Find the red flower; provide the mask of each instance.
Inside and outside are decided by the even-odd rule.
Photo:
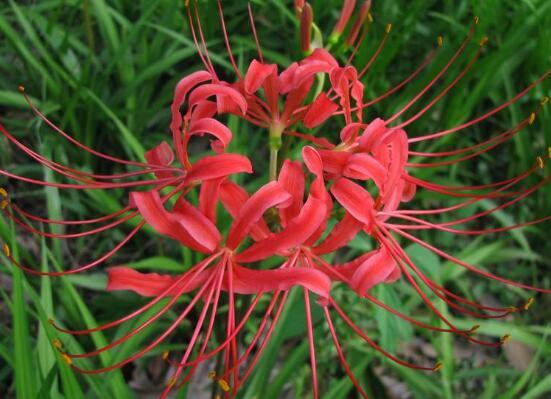
[[[220,80],[209,57],[196,8],[188,13],[194,39],[205,68],[182,79],[176,86],[171,107],[171,144],[164,141],[144,155],[147,162],[126,161],[88,148],[58,128],[36,109],[25,94],[33,111],[53,129],[81,149],[115,163],[135,167],[140,170],[107,176],[80,171],[45,158],[19,141],[0,125],[1,132],[17,147],[44,166],[71,180],[71,184],[46,182],[0,170],[0,174],[29,183],[66,189],[97,189],[130,188],[129,205],[101,218],[77,221],[51,220],[30,214],[9,201],[7,191],[0,190],[0,204],[6,215],[21,227],[43,237],[69,239],[105,232],[136,217],[138,224],[120,243],[96,260],[62,272],[40,272],[16,262],[6,246],[5,253],[13,264],[33,274],[54,276],[81,272],[107,261],[146,224],[162,236],[205,256],[203,260],[175,275],[142,273],[125,266],[109,267],[107,291],[128,290],[151,299],[146,305],[115,321],[87,330],[72,331],[53,324],[59,331],[77,335],[101,331],[122,324],[163,302],[161,310],[124,336],[92,352],[77,354],[62,352],[63,358],[76,370],[85,373],[102,373],[134,361],[166,340],[198,304],[202,304],[185,352],[176,360],[163,356],[176,370],[161,396],[166,397],[175,385],[187,383],[200,363],[218,354],[223,358],[223,373],[211,375],[227,396],[234,395],[250,374],[275,329],[290,290],[298,285],[303,291],[314,397],[318,397],[315,334],[311,312],[310,293],[317,297],[342,366],[362,397],[367,397],[348,364],[332,319],[336,315],[371,347],[393,361],[411,368],[436,371],[442,365],[414,365],[385,351],[356,325],[331,294],[332,285],[340,286],[415,325],[435,331],[456,334],[472,342],[495,347],[504,342],[484,342],[473,335],[476,329],[459,329],[431,302],[427,290],[459,312],[482,318],[501,318],[520,308],[485,306],[452,292],[422,272],[398,242],[398,236],[418,244],[440,256],[475,273],[513,286],[549,293],[548,289],[533,287],[482,270],[447,253],[414,235],[415,231],[430,229],[464,235],[480,235],[548,221],[551,217],[501,228],[464,230],[455,226],[477,220],[517,203],[551,180],[549,176],[529,188],[517,188],[518,184],[544,166],[542,157],[522,175],[487,185],[448,186],[414,177],[417,169],[456,164],[489,151],[533,123],[541,107],[513,128],[474,146],[433,153],[410,150],[416,143],[449,135],[485,120],[519,99],[550,74],[551,70],[508,102],[471,121],[450,129],[413,138],[408,133],[408,125],[422,116],[464,76],[480,54],[480,48],[459,75],[416,114],[400,123],[396,122],[443,76],[474,35],[474,26],[452,58],[426,87],[394,115],[365,122],[364,114],[368,108],[406,85],[427,65],[427,61],[397,87],[366,103],[361,79],[383,49],[391,26],[370,61],[359,71],[350,65],[366,33],[358,33],[371,4],[365,1],[348,37],[354,48],[346,65],[340,65],[327,49],[315,48],[309,55],[278,73],[278,66],[264,61],[251,12],[251,23],[258,48],[258,60],[253,60],[243,76],[233,57],[219,2],[224,39],[238,81],[231,83]],[[252,163],[245,155],[226,153],[234,133],[218,119],[229,112],[267,130],[266,142],[271,152],[269,181],[251,193],[231,179],[234,174],[253,173]],[[192,298],[163,332],[131,356],[105,368],[82,369],[76,359],[94,357],[127,341],[166,315],[186,293]],[[433,326],[401,313],[369,294],[375,285],[394,282],[403,275],[445,328]],[[418,190],[429,190],[463,201],[441,209],[405,209],[405,204],[414,198]],[[359,234],[373,238],[374,249],[342,264],[329,261],[327,256],[345,247]],[[475,214],[438,223],[424,218],[453,212],[486,199],[501,200],[501,204]],[[45,233],[25,221],[70,225],[103,224],[97,228],[70,234]],[[300,159],[278,161],[279,148],[287,135],[303,139]],[[240,353],[238,336],[254,311],[263,315],[251,343]],[[191,138],[209,135],[212,153],[191,163],[188,147]],[[338,144],[309,131],[329,120],[343,122]],[[296,1],[295,6],[302,18],[303,40],[310,47],[312,16],[310,4]],[[335,44],[351,18],[356,1],[345,1],[330,43]],[[251,303],[239,320],[235,296],[254,295]],[[232,220],[229,229],[224,232],[217,218],[220,203]],[[222,342],[212,343],[214,323],[224,324],[225,336]],[[329,84],[313,96],[314,80],[323,74]],[[270,269],[259,268],[259,262],[269,258],[280,259],[278,266]],[[218,320],[221,298],[228,298],[225,321]],[[444,158],[434,163],[412,162],[409,157]],[[260,298],[270,294],[270,302],[262,307]],[[154,174],[136,182],[132,178]]]

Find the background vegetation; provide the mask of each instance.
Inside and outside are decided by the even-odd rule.
[[[46,114],[85,144],[122,157],[139,160],[145,151],[168,137],[169,105],[176,80],[201,66],[191,39],[181,0],[44,0],[39,2],[5,0],[0,4],[0,118],[13,134],[48,156],[82,169],[112,173],[112,166],[70,146],[31,114],[16,87],[22,83]],[[388,115],[421,89],[444,64],[467,32],[474,14],[480,16],[477,38],[487,35],[490,40],[480,60],[458,86],[428,114],[407,129],[414,136],[458,125],[509,99],[551,67],[551,2],[544,0],[413,0],[375,1],[371,12],[375,20],[355,63],[362,67],[378,44],[387,23],[394,23],[387,46],[366,77],[368,98],[384,92],[412,72],[436,44],[437,35],[444,35],[444,46],[431,66],[405,90],[371,108],[369,117]],[[551,396],[551,343],[547,338],[551,299],[538,295],[532,309],[500,321],[475,321],[458,315],[439,303],[440,310],[466,328],[478,322],[485,337],[496,340],[506,332],[514,338],[503,350],[490,350],[468,344],[453,337],[417,330],[392,316],[337,290],[339,300],[384,347],[418,362],[442,360],[447,366],[437,375],[400,368],[375,354],[351,334],[341,336],[356,373],[375,398],[542,398]],[[65,278],[35,278],[23,274],[3,260],[0,264],[0,396],[23,398],[129,398],[154,396],[166,381],[166,366],[159,357],[163,350],[181,350],[192,329],[184,323],[171,341],[124,369],[99,376],[76,375],[59,359],[50,341],[57,336],[46,321],[50,316],[70,327],[80,328],[114,320],[144,301],[131,293],[106,293],[104,269]],[[427,232],[423,238],[469,261],[516,280],[544,287],[550,286],[549,224],[512,233],[477,238]],[[240,398],[309,397],[308,349],[305,343],[302,310],[290,304],[278,332]],[[476,162],[466,162],[459,167],[430,169],[419,175],[436,181],[456,184],[485,183],[516,175],[527,169],[551,142],[551,115],[548,107],[539,114],[536,123],[509,142]],[[42,241],[23,233],[1,218],[0,236],[25,263],[41,269],[67,268],[98,256],[124,235],[124,228],[94,239],[66,243]],[[125,192],[60,193],[57,189],[42,189],[1,179],[1,185],[9,188],[11,199],[24,208],[56,218],[91,217],[113,211],[126,201]],[[284,66],[299,58],[294,11],[289,0],[252,0],[265,58]],[[413,245],[407,250],[438,282],[486,303],[506,305],[522,303],[531,294],[473,276]],[[175,273],[192,260],[193,255],[152,234],[143,233],[108,264],[132,263],[137,268]],[[480,124],[431,145],[431,151],[472,144],[513,126],[528,115],[551,87],[549,78],[517,103]],[[245,69],[256,52],[243,1],[223,1],[227,26],[239,65]],[[319,371],[324,398],[357,398],[329,345],[319,345]],[[496,213],[485,225],[499,226],[549,215],[551,187],[546,186],[514,209]],[[230,117],[228,122],[236,135],[232,150],[253,156],[256,170],[264,170],[266,137],[257,129]],[[402,280],[391,286],[377,287],[376,294],[395,307],[422,320],[435,322],[412,289]],[[200,2],[206,38],[216,67],[232,81],[214,2]],[[0,144],[0,165],[11,172],[54,180],[53,176],[2,140]],[[316,21],[327,35],[338,17],[341,1],[312,0]],[[95,334],[92,339],[60,337],[71,351],[96,348],[131,329],[126,324],[110,334]],[[162,322],[98,361],[101,365],[125,357],[164,327]],[[206,370],[200,370],[193,391],[179,391],[179,398],[211,397]],[[442,82],[451,81],[478,45],[476,39]],[[440,197],[423,191],[414,205],[422,209],[440,203]],[[352,251],[367,251],[373,243],[356,239]],[[330,339],[321,322],[317,341]],[[253,186],[266,177],[257,175]]]

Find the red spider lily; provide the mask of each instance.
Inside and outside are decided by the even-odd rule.
[[[550,70],[512,99],[481,116],[450,129],[410,138],[407,126],[419,118],[451,90],[480,56],[484,40],[462,71],[417,113],[400,123],[396,122],[431,89],[465,50],[474,35],[476,21],[452,58],[418,94],[392,116],[364,121],[365,110],[404,87],[430,63],[431,56],[405,80],[379,97],[365,101],[361,79],[382,51],[390,31],[390,24],[373,56],[360,71],[350,65],[368,29],[364,25],[371,3],[364,1],[345,43],[354,47],[346,64],[340,65],[327,49],[316,48],[307,56],[278,73],[278,65],[265,63],[249,6],[251,25],[258,49],[258,59],[251,62],[244,76],[236,65],[225,28],[221,3],[218,3],[226,47],[238,81],[231,83],[219,79],[210,59],[203,36],[197,7],[187,8],[192,34],[205,69],[188,75],[176,85],[171,111],[172,146],[164,141],[144,155],[147,162],[126,161],[88,148],[54,125],[25,96],[35,114],[72,143],[94,155],[116,163],[136,167],[138,171],[112,175],[101,175],[80,171],[47,159],[22,143],[0,125],[0,129],[11,142],[36,161],[73,182],[55,183],[37,180],[0,170],[4,176],[39,185],[70,189],[148,188],[129,193],[129,205],[114,213],[94,219],[78,221],[52,220],[30,214],[8,200],[6,190],[0,191],[1,206],[7,216],[24,229],[47,238],[70,239],[105,232],[135,218],[139,220],[135,228],[110,251],[90,263],[61,272],[36,271],[15,261],[6,246],[5,253],[14,265],[36,275],[59,275],[77,273],[107,261],[147,223],[159,234],[204,255],[204,259],[176,276],[138,272],[122,265],[108,269],[109,279],[107,290],[129,290],[151,299],[146,305],[117,320],[88,330],[70,330],[52,323],[61,332],[78,335],[111,329],[161,304],[163,308],[126,335],[95,351],[77,354],[62,352],[62,356],[74,369],[84,373],[100,373],[123,366],[159,346],[202,303],[186,349],[179,359],[173,361],[168,353],[162,357],[176,369],[161,397],[166,397],[173,388],[189,381],[199,364],[217,355],[223,356],[223,372],[211,374],[226,396],[234,396],[250,374],[274,332],[291,288],[299,286],[303,291],[311,363],[313,395],[318,397],[315,333],[311,312],[310,293],[317,297],[342,366],[361,396],[368,397],[350,369],[333,320],[335,314],[366,343],[392,361],[414,369],[438,370],[442,365],[416,365],[385,351],[352,320],[331,295],[332,284],[344,287],[364,299],[421,328],[457,335],[481,345],[496,346],[503,344],[475,338],[476,326],[468,330],[457,328],[434,304],[427,292],[456,310],[477,318],[500,318],[520,309],[516,307],[488,307],[461,296],[432,281],[410,258],[396,238],[405,238],[474,273],[517,287],[548,293],[548,289],[529,286],[480,269],[449,254],[415,236],[415,231],[430,229],[462,235],[481,235],[548,221],[551,217],[500,228],[462,230],[456,226],[477,220],[518,203],[550,180],[549,176],[528,188],[517,186],[544,165],[543,158],[521,175],[488,185],[448,186],[415,178],[416,169],[457,164],[490,151],[533,123],[542,105],[516,126],[474,146],[433,153],[410,150],[415,143],[447,136],[485,120],[518,100],[550,74]],[[217,118],[229,112],[267,130],[267,140],[271,153],[269,181],[252,194],[229,178],[235,174],[253,172],[250,160],[241,154],[224,153],[234,134]],[[132,356],[104,368],[84,369],[76,364],[79,359],[93,357],[116,347],[147,328],[176,306],[186,293],[192,297],[168,328]],[[395,282],[403,275],[445,327],[433,326],[401,313],[369,294],[376,284]],[[377,244],[375,249],[343,264],[330,263],[327,256],[346,247],[356,235],[368,235]],[[403,208],[422,188],[462,201],[446,208],[420,210]],[[503,201],[497,206],[472,215],[437,223],[423,217],[448,214],[486,199]],[[286,159],[278,166],[278,153],[285,135],[303,139],[301,160]],[[71,234],[44,233],[27,221],[70,226],[101,223],[102,227]],[[187,148],[192,137],[212,135],[211,148],[217,154],[204,156],[191,163]],[[336,119],[344,123],[337,143],[311,133],[310,129]],[[251,343],[240,352],[238,336],[256,310],[262,317]],[[330,43],[336,43],[350,21],[356,1],[345,1]],[[302,18],[303,40],[310,47],[312,16],[310,4],[297,1],[295,5]],[[233,221],[225,235],[216,219],[220,202]],[[253,295],[251,303],[239,320],[235,297]],[[313,97],[313,84],[320,74],[328,77],[328,87]],[[275,269],[260,269],[257,262],[274,257],[283,259]],[[214,323],[225,326],[223,342],[212,343]],[[432,163],[410,162],[410,156],[443,159]],[[219,321],[220,303],[227,300],[226,320]],[[154,179],[121,181],[153,173]],[[190,192],[198,189],[198,204],[192,204]],[[261,307],[261,298],[269,294],[269,303]]]

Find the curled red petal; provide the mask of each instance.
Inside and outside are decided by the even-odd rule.
[[[294,87],[294,76],[299,66],[296,62],[291,63],[286,69],[281,72],[278,77],[279,86],[282,94],[285,94],[291,91]]]
[[[211,179],[203,181],[200,187],[199,200],[199,210],[210,220],[214,223],[216,223],[216,213],[219,197],[220,185],[226,179],[222,177],[217,179]]]
[[[197,88],[190,94],[189,101],[190,107],[194,106],[212,96],[217,96],[217,101],[219,96],[225,96],[226,101],[230,101],[238,106],[242,114],[245,114],[247,110],[247,103],[244,97],[235,89],[226,85],[212,83],[203,85]]]
[[[199,84],[212,79],[212,75],[208,72],[204,71],[197,71],[181,79],[178,83],[175,88],[173,100],[171,107],[172,118],[170,126],[171,131],[176,135],[179,134],[179,130],[181,127],[182,121],[182,117],[180,112],[180,108],[184,101],[186,96],[191,89]]]
[[[384,133],[386,129],[386,125],[385,121],[380,118],[377,118],[370,122],[362,134],[359,141],[359,147],[365,151],[370,151],[375,141]]]
[[[277,76],[277,66],[274,64],[265,64],[261,63],[254,59],[249,66],[245,77],[244,86],[245,92],[251,94],[256,92],[264,83],[267,78],[271,75]]]
[[[338,105],[331,101],[327,96],[325,92],[321,92],[314,101],[309,107],[307,111],[303,121],[304,125],[308,128],[312,128],[318,126],[329,118],[338,109]]]
[[[151,297],[160,295],[164,292],[180,278],[168,275],[162,275],[155,273],[142,273],[128,267],[121,266],[113,267],[107,269],[108,275],[108,280],[106,288],[107,291],[124,290],[132,291],[144,297]],[[188,279],[181,279],[180,283],[173,287],[167,294],[167,296],[173,295],[180,290],[183,285],[187,284],[183,292],[188,292],[193,290],[202,284],[204,275],[199,275],[191,281]]]
[[[340,67],[337,61],[331,53],[325,49],[321,48],[316,48],[312,53],[312,54],[305,58],[300,64],[307,64],[317,62],[321,62],[326,64],[331,68],[329,69]]]
[[[349,213],[347,211],[344,217],[335,225],[327,237],[317,246],[313,249],[314,253],[320,255],[333,252],[349,243],[358,233],[363,228],[363,223],[358,220]]]
[[[191,181],[194,180],[203,180],[214,179],[227,176],[238,173],[252,173],[252,165],[249,159],[242,155],[229,153],[210,156],[206,156],[197,161],[190,170],[186,178]]]
[[[232,132],[228,127],[217,120],[210,118],[203,118],[196,121],[192,123],[188,132],[186,133],[189,135],[201,135],[207,133],[213,136],[221,143],[224,150],[230,142],[232,138]]]
[[[417,185],[416,184],[411,182],[404,178],[403,180],[404,186],[402,192],[402,196],[401,200],[402,202],[406,202],[411,201],[414,197],[417,189]],[[404,172],[404,176],[408,176],[407,172]]]
[[[174,160],[174,154],[170,146],[166,141],[162,141],[159,145],[154,148],[150,150],[145,152],[144,156],[148,163],[153,165],[162,166],[167,166],[171,165]],[[154,172],[155,176],[160,179],[173,177],[173,173],[166,171],[162,171],[160,172]]]
[[[278,182],[274,181],[263,186],[244,203],[236,216],[228,234],[226,246],[231,249],[235,249],[241,242],[244,237],[248,234],[252,227],[262,216],[269,208],[280,205],[289,204],[292,198],[290,194],[284,190],[282,186]]]
[[[388,251],[383,246],[371,256],[361,263],[354,273],[350,282],[351,286],[359,295],[363,295],[374,286],[386,280],[392,275],[397,266],[394,260]]]
[[[371,225],[374,213],[374,202],[369,192],[359,185],[344,178],[339,178],[331,188],[331,192],[337,201],[353,216],[358,220],[366,225]]]
[[[287,222],[298,215],[303,204],[304,191],[305,187],[305,178],[301,163],[296,161],[285,160],[278,177],[278,182],[280,183],[284,190],[291,194],[292,200],[291,204],[287,207],[281,208],[279,212],[282,226],[285,227]]]
[[[317,176],[323,174],[323,164],[321,156],[317,150],[310,146],[305,146],[302,150],[302,157],[306,166],[311,172]]]
[[[372,179],[380,190],[381,188],[382,190],[385,179],[387,175],[387,171],[379,161],[370,155],[363,153],[358,153],[350,156],[343,170],[343,175],[352,179],[367,180]]]
[[[260,292],[275,291],[286,291],[295,286],[302,286],[323,298],[328,298],[331,285],[331,281],[327,275],[316,269],[298,268],[300,267],[264,270],[256,270],[243,267],[235,264],[233,267],[234,272],[233,281],[235,292],[243,294],[251,294]]]
[[[196,121],[205,118],[211,118],[216,115],[217,111],[217,103],[213,101],[206,100],[197,104],[194,109],[190,120],[192,124]]]
[[[292,88],[296,88],[303,84],[307,80],[313,77],[319,73],[328,73],[335,67],[323,61],[317,61],[315,60],[308,63],[300,65],[296,70],[293,77],[293,81]]]
[[[360,130],[365,125],[361,123],[349,123],[341,130],[340,135],[341,141],[344,143],[350,142],[354,141],[356,137],[357,137]]]
[[[305,242],[311,235],[315,233],[320,225],[325,221],[326,209],[324,202],[310,196],[298,216],[290,221],[285,229],[278,233],[271,234],[267,239],[257,242],[236,256],[237,262],[251,262],[260,260],[279,252],[295,247]]]
[[[351,153],[347,151],[330,150],[326,150],[320,149],[318,152],[322,160],[323,164],[323,168],[324,172],[334,176],[338,176],[342,175],[344,171],[350,157]]]
[[[230,181],[224,181],[220,188],[220,199],[228,213],[235,219],[238,215],[241,208],[245,203],[249,197],[246,191],[242,187],[235,183]],[[270,234],[270,230],[263,219],[259,219],[251,228],[251,235],[254,240],[257,241],[264,239]]]
[[[161,234],[179,241],[184,245],[203,253],[210,253],[217,247],[221,240],[221,236],[215,226],[199,211],[180,198],[177,203],[178,207],[174,212],[168,212],[164,207],[158,192],[156,191],[149,191],[147,192],[131,192],[131,202],[135,205],[145,221]]]

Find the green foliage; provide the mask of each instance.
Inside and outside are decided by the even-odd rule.
[[[191,38],[181,1],[73,0],[9,1],[0,4],[0,118],[14,135],[56,160],[68,160],[76,169],[104,171],[108,165],[62,140],[30,114],[16,87],[21,83],[46,115],[84,144],[123,158],[142,160],[144,151],[167,137],[170,99],[177,79],[202,67]],[[427,70],[400,92],[370,108],[369,118],[393,113],[419,92],[447,61],[468,30],[473,15],[481,16],[475,42],[446,75],[440,87],[444,87],[458,74],[485,34],[491,39],[473,69],[432,111],[407,127],[411,135],[421,135],[459,125],[508,100],[551,66],[551,2],[544,0],[374,1],[372,12],[374,21],[354,65],[362,67],[375,51],[387,23],[393,23],[393,31],[384,50],[366,76],[367,98],[374,98],[406,78],[436,45],[436,36],[443,35],[445,44]],[[47,321],[52,317],[64,327],[81,330],[116,319],[142,303],[132,295],[105,293],[105,269],[67,278],[37,278],[23,274],[2,257],[0,267],[0,396],[23,398],[131,398],[140,396],[127,385],[132,370],[117,370],[104,375],[75,374],[51,344],[57,337],[74,353],[99,349],[156,313],[154,308],[130,325],[123,324],[107,334],[95,333],[90,339],[58,334]],[[376,398],[391,398],[380,377],[403,382],[405,391],[417,398],[545,398],[551,393],[551,347],[545,325],[550,315],[550,297],[539,297],[530,312],[516,314],[504,321],[462,318],[441,302],[437,308],[464,329],[480,323],[482,336],[495,340],[506,333],[512,334],[515,343],[535,352],[526,371],[516,371],[501,350],[486,351],[469,345],[484,358],[482,367],[456,354],[468,345],[451,336],[419,330],[369,302],[351,299],[337,286],[335,296],[365,331],[391,353],[409,353],[419,340],[437,353],[422,353],[425,364],[441,358],[447,366],[437,375],[406,369],[386,360],[336,322],[341,342],[360,383]],[[517,281],[550,287],[549,240],[543,228],[531,227],[519,231],[477,238],[430,232],[421,234],[422,238],[462,259]],[[240,398],[307,397],[309,389],[308,349],[298,293],[292,292],[275,333]],[[428,168],[417,176],[446,184],[488,183],[523,173],[551,143],[551,116],[549,106],[538,115],[536,123],[477,162],[466,162],[462,168]],[[44,270],[65,269],[105,252],[132,224],[94,241],[77,240],[69,249],[54,241],[33,241],[4,218],[0,219],[0,240],[9,244],[15,257],[32,267]],[[62,195],[56,189],[34,190],[20,184],[9,186],[12,198],[53,219],[90,217],[119,209],[126,199],[119,190]],[[507,305],[523,303],[529,294],[476,276],[414,244],[406,250],[422,270],[439,283],[472,299],[481,298]],[[290,0],[252,0],[252,6],[265,59],[285,66],[300,57],[295,16]],[[420,151],[438,151],[471,145],[515,125],[533,111],[541,97],[551,94],[549,79],[512,106],[487,121],[437,141],[415,147]],[[108,264],[128,263],[139,269],[175,273],[195,261],[194,255],[151,234],[142,234]],[[350,381],[339,367],[321,311],[313,317],[320,346],[318,375],[326,399],[355,398]],[[223,1],[225,18],[237,64],[244,71],[257,52],[243,1]],[[378,287],[374,292],[381,301],[426,323],[439,323],[405,279],[391,286]],[[483,227],[498,227],[549,215],[551,188],[548,184],[516,207],[494,214]],[[214,2],[200,1],[207,45],[216,68],[232,76]],[[105,366],[129,356],[156,336],[168,322],[164,319],[112,352],[105,352],[96,363],[82,359],[83,368]],[[54,175],[38,167],[4,140],[0,141],[1,168],[54,180]],[[250,154],[268,141],[259,130],[232,117],[227,122],[235,133],[231,151]],[[173,339],[134,364],[143,374],[164,349],[181,350],[193,329],[184,322]],[[312,0],[316,21],[327,36],[338,16],[340,1]],[[444,206],[441,195],[421,192],[414,208]],[[264,152],[259,149],[254,169],[268,170]],[[371,243],[357,239],[351,247],[355,254],[370,248]],[[267,177],[260,172],[250,184],[254,188]],[[468,211],[482,212],[493,204],[482,203]],[[247,326],[253,331],[259,319]]]

